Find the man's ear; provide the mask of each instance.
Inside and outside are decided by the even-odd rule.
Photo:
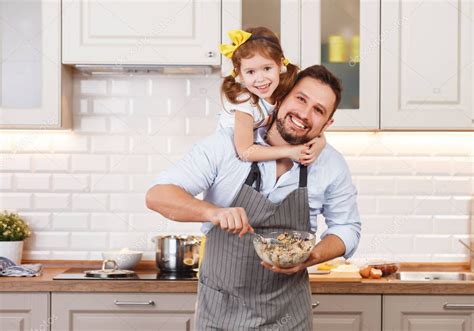
[[[326,131],[334,122],[334,120],[332,117],[331,119],[327,121],[325,125],[323,127],[321,131],[321,133]]]

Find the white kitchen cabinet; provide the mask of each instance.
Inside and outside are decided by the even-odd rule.
[[[474,297],[466,295],[460,296],[443,296],[431,295],[427,296],[421,295],[403,295],[399,296],[393,295],[385,295],[383,299],[383,331],[424,331],[428,330],[433,331],[474,331]]]
[[[303,1],[281,0],[281,40],[283,48],[289,59],[299,64],[303,68],[316,64],[323,64],[341,80],[344,88],[342,100],[334,117],[335,121],[331,129],[372,130],[379,128],[379,74],[380,2],[373,0],[309,0]]]
[[[0,128],[32,128],[36,129],[43,128],[71,128],[72,70],[61,65],[61,0],[23,1],[4,0],[0,2]]]
[[[42,330],[49,330],[49,323],[51,323],[49,308],[50,296],[49,292],[47,293],[28,293],[24,292],[20,293],[6,292],[2,292],[0,295],[0,330],[5,331]]]
[[[451,1],[394,0],[390,1],[382,1],[382,27],[381,52],[382,61],[381,72],[381,129],[409,129],[472,130],[474,121],[474,2],[470,0]]]
[[[380,331],[382,324],[382,295],[312,295],[313,309],[313,330],[348,331],[346,330],[358,331]]]
[[[221,39],[221,8],[219,0],[185,0],[133,1],[63,0],[62,12],[63,22],[62,26],[63,46],[63,63],[72,64],[110,64],[114,65],[131,64],[181,65],[220,65],[220,55],[217,50]]]
[[[53,322],[51,331],[82,330],[86,331],[95,330],[112,330],[116,331],[125,330],[165,330],[169,331],[178,330],[193,331],[194,315],[196,300],[196,294],[167,293],[151,293],[147,294],[125,293],[58,293],[52,292],[52,315],[56,318]]]

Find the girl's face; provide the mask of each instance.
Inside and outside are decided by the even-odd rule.
[[[252,93],[268,101],[272,102],[271,97],[279,83],[280,75],[280,64],[275,63],[275,61],[257,54],[247,59],[243,58],[241,60],[240,72],[241,78],[247,89]]]

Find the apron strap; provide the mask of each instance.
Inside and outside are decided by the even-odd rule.
[[[251,166],[251,169],[249,174],[245,182],[245,184],[251,187],[255,181],[257,181],[256,188],[257,192],[260,192],[261,186],[261,176],[259,168],[257,162],[253,162]]]
[[[299,184],[299,187],[306,187],[307,185],[307,167],[303,165],[300,164]]]
[[[251,166],[251,169],[249,174],[247,178],[246,179],[245,184],[251,187],[252,187],[254,182],[256,181],[256,191],[260,193],[261,185],[261,174],[257,162],[253,162]],[[300,164],[299,185],[299,187],[307,187],[307,167],[303,165]]]

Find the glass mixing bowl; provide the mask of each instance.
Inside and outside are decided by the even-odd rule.
[[[261,260],[271,265],[283,268],[289,268],[305,262],[308,258],[312,250],[316,244],[316,236],[310,232],[288,230],[286,231],[272,232],[259,236],[255,236],[253,240],[253,244],[257,254]],[[278,243],[273,240],[270,239],[278,239]]]

